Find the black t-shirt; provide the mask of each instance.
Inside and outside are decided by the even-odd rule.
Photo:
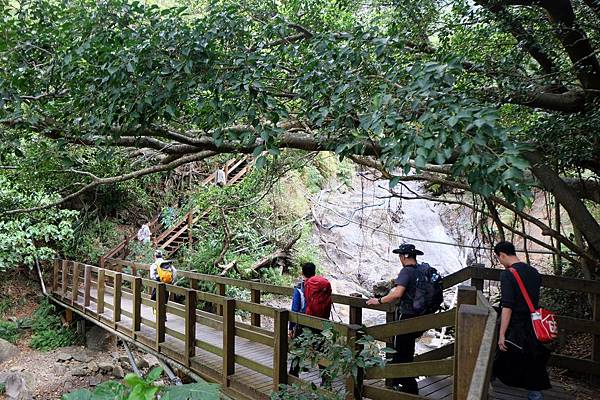
[[[405,291],[401,299],[399,308],[400,307],[399,311],[404,314],[413,314],[414,312],[412,306],[413,300],[415,295],[416,287],[416,265],[412,265],[403,267],[395,281],[396,286],[401,286],[405,287]]]
[[[529,313],[530,311],[513,274],[510,271],[506,270],[501,273],[501,307],[511,308],[514,313]],[[517,271],[522,280],[535,309],[539,308],[539,298],[541,282],[541,278],[539,272],[534,268],[523,262],[519,262],[512,265]]]

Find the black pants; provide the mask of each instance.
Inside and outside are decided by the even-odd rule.
[[[392,361],[394,363],[407,363],[414,362],[415,348],[415,340],[421,336],[423,332],[418,332],[416,333],[409,333],[396,336],[394,340],[394,347],[396,351],[393,356]],[[401,378],[394,378],[390,380],[393,386],[400,385],[402,392],[418,395],[418,387],[416,377],[405,377]],[[408,319],[414,316],[410,316],[404,315],[399,318],[402,319]]]
[[[156,301],[156,288],[153,288],[152,291],[151,295],[151,299],[152,301]],[[165,290],[164,295],[165,293],[164,299],[164,303],[167,304],[168,302],[169,296],[169,292]]]

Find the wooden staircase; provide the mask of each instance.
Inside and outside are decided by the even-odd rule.
[[[154,248],[164,250],[166,258],[170,258],[186,243],[191,247],[194,242],[193,232],[192,228],[195,223],[206,216],[210,209],[199,213],[199,210],[191,209],[177,222],[174,225],[163,231],[160,222],[160,215],[155,216],[152,220],[147,223],[151,232],[151,236]],[[224,185],[232,185],[240,181],[251,169],[254,161],[248,156],[229,159],[223,167],[225,178]],[[133,241],[137,240],[137,232],[126,238],[99,259],[99,266],[103,269],[106,259],[126,259],[129,254],[129,243]],[[216,181],[217,170],[216,170],[201,182],[203,186],[210,185]]]

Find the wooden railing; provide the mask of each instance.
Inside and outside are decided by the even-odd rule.
[[[108,258],[105,269],[69,261],[57,261],[54,265],[52,292],[58,300],[97,320],[101,323],[142,343],[223,384],[236,386],[235,365],[240,365],[272,378],[272,390],[279,390],[279,383],[308,383],[287,374],[287,325],[290,321],[321,330],[329,321],[261,304],[261,294],[268,293],[290,296],[294,293],[292,288],[184,271],[177,272],[188,281],[189,288],[159,283],[137,275],[146,273],[150,265]],[[417,356],[414,363],[388,364],[382,369],[359,370],[357,379],[348,381],[346,387],[353,398],[367,397],[375,400],[418,399],[423,397],[407,395],[384,388],[376,381],[401,377],[442,375],[453,376],[454,399],[486,399],[488,391],[492,357],[496,347],[497,315],[480,289],[484,280],[499,280],[501,270],[466,268],[444,278],[447,289],[471,278],[472,287],[458,287],[457,307],[443,312],[401,321],[393,321],[394,305],[367,306],[363,298],[333,294],[334,303],[350,306],[350,323],[333,323],[333,328],[348,338],[348,346],[359,349],[356,339],[363,333],[383,341],[400,334],[425,331],[432,328],[455,327],[455,342]],[[543,286],[590,293],[595,300],[600,293],[600,282],[543,275]],[[270,366],[235,352],[235,336],[272,348],[273,358]],[[582,360],[560,355],[552,355],[552,364],[575,371],[600,375],[600,364],[595,357],[595,347],[590,360]],[[600,322],[563,316],[559,316],[560,329],[591,333],[597,339],[600,334]],[[387,313],[389,323],[361,328],[363,307]],[[201,359],[195,356],[196,347],[222,358],[222,371],[218,374],[206,367]],[[222,331],[223,345],[218,346],[197,336],[196,324]],[[251,291],[251,302],[233,299],[226,296],[227,285]],[[184,329],[176,332],[165,324],[166,314],[180,316],[185,322]],[[164,304],[162,295],[165,290],[183,297],[183,304],[171,302]],[[250,324],[235,321],[235,310],[251,313]],[[197,290],[201,281],[216,284],[217,294]],[[154,320],[144,317],[141,312],[142,305],[158,309]],[[199,300],[214,305],[215,313],[197,310]],[[261,317],[273,320],[272,330],[261,326]],[[157,289],[156,301],[150,300],[147,291]],[[123,297],[132,302],[131,309],[122,306]],[[176,345],[166,340],[166,336],[177,339]],[[152,337],[147,336],[148,328],[152,329]],[[126,266],[132,274],[122,272]]]

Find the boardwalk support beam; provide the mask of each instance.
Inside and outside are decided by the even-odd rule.
[[[285,309],[278,309],[275,314],[274,327],[274,336],[273,371],[273,391],[280,391],[280,385],[287,384],[287,378],[288,374],[287,367],[288,339],[288,333],[289,311]]]

